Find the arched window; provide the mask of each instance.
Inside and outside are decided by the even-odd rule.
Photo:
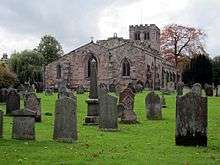
[[[93,56],[91,56],[88,61],[88,63],[87,67],[88,65],[87,70],[87,77],[89,78],[91,75],[91,61],[94,59],[96,62],[96,70],[97,68],[97,59]]]
[[[149,32],[145,32],[144,35],[144,40],[149,40],[150,38]]]
[[[138,33],[135,33],[135,40],[140,40],[140,32],[136,32]]]
[[[122,63],[122,75],[125,76],[130,76],[130,66],[129,61],[125,58]]]
[[[61,77],[61,65],[59,63],[57,66],[57,79],[60,79]]]

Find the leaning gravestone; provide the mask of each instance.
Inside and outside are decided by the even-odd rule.
[[[133,91],[131,90],[133,89],[127,88],[125,90],[120,93],[119,98],[119,104],[124,107],[124,111],[122,113],[121,118],[121,122],[126,124],[130,124],[137,123],[137,117],[134,111],[134,99],[135,95]]]
[[[118,128],[118,120],[117,103],[117,98],[113,96],[108,95],[107,92],[102,89],[100,89],[99,94],[99,107],[100,111],[99,122],[99,128],[104,131],[116,131]]]
[[[146,117],[150,120],[158,120],[162,119],[161,104],[160,97],[156,94],[154,92],[150,92],[146,97],[145,99],[146,111]]]
[[[25,109],[29,109],[31,111],[36,114],[35,119],[36,122],[41,122],[41,99],[37,97],[35,93],[26,93],[25,96],[24,101],[24,105]]]
[[[4,137],[3,136],[3,120],[4,112],[0,110],[0,138]]]
[[[202,97],[199,95],[195,93],[190,92],[186,94],[187,95],[177,97],[176,104],[176,133],[175,137],[176,145],[193,146],[198,146],[196,145],[203,146],[207,146],[207,97]]]
[[[192,93],[197,94],[200,96],[202,96],[202,86],[198,83],[197,83],[193,85],[192,90],[191,88]]]
[[[26,109],[27,110],[22,111],[20,110],[14,111],[12,112],[13,118],[12,139],[29,140],[34,140],[35,138],[35,113]]]
[[[210,85],[207,84],[205,88],[206,97],[207,96],[213,96],[213,87],[214,86]]]
[[[65,142],[75,142],[77,139],[77,117],[76,113],[77,105],[76,97],[72,98],[68,97],[60,97],[56,102],[55,115],[54,128],[53,139],[58,141]]]
[[[183,91],[184,83],[182,82],[178,82],[177,85],[176,89],[177,95],[178,96],[179,96],[183,95]]]
[[[6,105],[6,114],[11,114],[13,111],[20,110],[20,95],[16,92],[18,91],[12,88],[10,88],[9,91],[7,98]]]

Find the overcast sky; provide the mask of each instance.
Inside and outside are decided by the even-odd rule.
[[[220,4],[220,0],[137,0],[0,0],[0,58],[4,52],[10,54],[14,51],[18,51],[26,49],[32,49],[37,46],[40,40],[40,37],[46,34],[52,34],[61,44],[65,53],[66,53],[90,41],[90,37],[93,36],[94,40],[103,39],[113,36],[113,32],[117,32],[118,36],[128,38],[128,26],[132,24],[149,24],[154,23],[160,28],[167,24],[174,23],[193,26],[201,28],[208,34],[207,41],[207,52],[213,57],[220,54]]]

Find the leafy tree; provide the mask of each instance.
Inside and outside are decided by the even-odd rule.
[[[4,63],[0,63],[0,88],[6,88],[10,86],[14,86],[14,85],[16,82],[16,75],[12,72],[10,70],[6,64]]]
[[[214,58],[213,61],[213,82],[216,84],[214,85],[219,85],[220,83],[220,56],[218,56]]]
[[[212,62],[210,58],[204,55],[196,55],[191,59],[190,63],[185,69],[182,75],[184,83],[191,85],[195,83],[199,83],[203,85],[206,83],[211,84],[212,82]]]
[[[42,67],[44,60],[44,58],[39,52],[30,50],[24,50],[23,52],[17,53],[12,54],[10,59],[9,61],[9,65],[12,71],[13,70],[17,75],[18,79],[20,83],[23,83],[28,81],[31,83],[38,82],[42,82]]]
[[[179,61],[183,58],[187,56],[191,56],[195,54],[199,54],[200,53],[205,54],[204,45],[204,37],[207,35],[200,29],[199,29],[192,27],[184,26],[175,24],[171,24],[166,26],[165,26],[161,33],[161,52],[164,57],[169,61],[174,63],[176,67],[177,66]]]
[[[46,35],[42,37],[40,42],[37,48],[37,51],[43,55],[44,59],[45,59],[44,64],[48,64],[56,60],[63,55],[63,51],[61,46],[60,44],[53,36],[49,35]]]

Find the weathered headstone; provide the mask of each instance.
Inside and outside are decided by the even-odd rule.
[[[116,85],[112,83],[112,84],[109,85],[109,92],[116,92]]]
[[[84,85],[79,85],[76,89],[76,93],[79,94],[84,94],[85,90],[83,86]]]
[[[76,113],[77,105],[76,97],[72,98],[68,97],[60,97],[56,102],[55,115],[54,128],[53,139],[56,140],[64,142],[68,142],[71,143],[76,141],[77,139],[77,117]]]
[[[0,110],[0,138],[4,137],[3,136],[3,120],[4,112]]]
[[[183,95],[183,91],[184,83],[182,82],[178,82],[176,88],[177,96],[179,96]]]
[[[166,101],[164,95],[162,95],[161,100],[161,102],[162,108],[166,108]]]
[[[118,114],[118,118],[121,118],[123,113],[124,113],[125,107],[124,108],[123,104],[118,104],[117,107]]]
[[[20,95],[16,92],[18,91],[12,88],[10,88],[9,91],[7,98],[6,105],[6,114],[11,114],[12,112],[13,111],[20,110]]]
[[[158,95],[153,92],[151,92],[146,96],[145,100],[146,112],[146,117],[151,120],[158,120],[162,119],[161,103],[160,98]]]
[[[220,96],[220,85],[218,85],[216,91],[217,89],[216,96]]]
[[[98,95],[97,78],[97,64],[95,60],[93,59],[91,62],[91,64],[90,87],[89,99],[87,100],[86,101],[88,105],[87,116],[85,118],[85,125],[98,125],[99,123],[99,106]]]
[[[24,101],[24,105],[25,109],[28,109],[34,113],[35,113],[36,117],[35,115],[35,121],[37,122],[41,122],[41,99],[37,97],[35,93],[26,93],[25,96]]]
[[[99,86],[99,88],[107,92],[108,92],[108,88],[106,84],[104,83],[100,83]]]
[[[8,94],[8,89],[4,88],[3,88],[1,89],[0,90],[0,102],[6,102]]]
[[[118,120],[117,103],[117,98],[113,96],[108,95],[107,92],[102,89],[100,89],[99,94],[99,110],[100,114],[99,119],[99,128],[104,131],[116,131],[118,127]]]
[[[126,124],[130,124],[137,123],[137,116],[134,111],[134,99],[135,95],[133,91],[131,90],[133,89],[127,88],[125,90],[120,93],[119,98],[119,104],[124,107],[124,110],[121,116],[121,122]]]
[[[34,140],[35,138],[35,113],[26,109],[27,110],[22,111],[20,110],[14,111],[12,112],[13,118],[12,139],[30,140]]]
[[[45,95],[49,96],[53,95],[53,89],[49,88],[46,88],[45,91]]]
[[[212,85],[208,85],[208,83],[205,87],[205,90],[206,96],[213,96],[213,89]]]
[[[200,97],[202,94],[202,87],[199,83],[195,83],[192,88],[192,90],[191,88],[192,93],[198,94]]]
[[[58,98],[67,97],[75,98],[73,97],[75,97],[71,91],[72,90],[70,90],[65,86],[63,86],[59,88],[58,93]]]
[[[175,137],[176,145],[193,146],[199,145],[200,146],[207,146],[207,97],[202,97],[199,95],[195,93],[190,92],[183,96],[177,96],[176,105],[176,133]]]

